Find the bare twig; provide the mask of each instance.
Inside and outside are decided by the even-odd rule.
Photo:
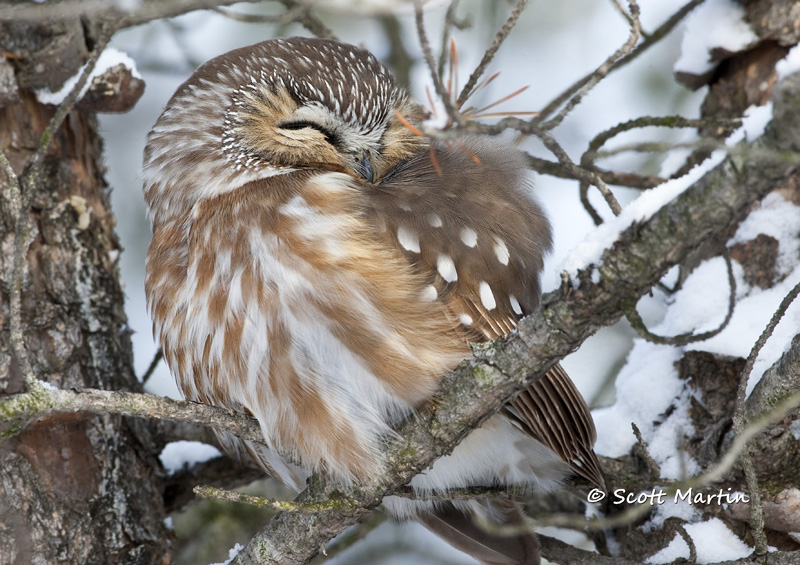
[[[634,446],[634,449],[645,463],[649,469],[652,478],[657,478],[661,476],[660,468],[657,462],[653,458],[648,449],[648,444],[643,438],[641,432],[636,424],[632,422],[631,424],[633,432],[636,438],[637,442]]]
[[[307,11],[301,13],[296,20],[300,23],[313,34],[320,38],[337,39],[336,35],[330,29],[327,25],[310,10],[302,0],[277,0],[288,10],[298,7],[307,9]]]
[[[735,410],[733,418],[733,430],[737,437],[744,436],[745,410],[746,391],[749,378],[759,353],[773,332],[788,308],[800,293],[800,282],[784,298],[768,324],[754,345],[743,368],[737,392]],[[758,487],[758,482],[746,442],[742,446],[742,466],[751,496],[750,513],[750,523],[756,543],[755,552],[761,554],[767,552],[767,541],[764,531],[764,518],[762,504]]]
[[[551,119],[541,125],[542,129],[549,130],[558,126],[574,107],[578,105],[586,94],[608,74],[622,57],[631,53],[640,37],[641,27],[639,16],[639,7],[635,0],[628,0],[632,20],[631,31],[625,44],[603,62],[591,75],[589,79],[565,104],[561,111]],[[540,111],[541,116],[545,114]]]
[[[722,253],[727,267],[729,289],[729,302],[727,316],[716,329],[698,334],[689,332],[670,337],[659,336],[649,331],[636,310],[636,303],[629,303],[623,304],[623,311],[628,321],[640,337],[652,343],[680,346],[709,339],[715,336],[725,329],[731,320],[736,305],[736,283],[729,251],[725,248]]]
[[[234,491],[206,485],[197,485],[193,490],[195,494],[205,499],[214,499],[242,503],[261,508],[270,508],[279,511],[288,512],[313,513],[332,508],[340,504],[345,507],[351,506],[351,502],[343,498],[338,499],[334,496],[324,502],[310,503],[300,503],[289,501],[285,501],[250,495]]]
[[[640,175],[632,173],[609,171],[597,168],[593,170],[605,183],[640,189],[644,189],[651,188],[663,183],[666,179],[655,176]],[[527,154],[526,156],[530,167],[541,174],[545,174],[560,178],[578,179],[559,163],[558,163]]]
[[[272,23],[281,25],[285,25],[299,20],[308,15],[309,7],[305,5],[298,5],[291,7],[287,6],[287,12],[278,15],[250,14],[230,9],[222,6],[213,8],[214,11],[232,20],[245,23]]]
[[[492,44],[485,52],[478,66],[474,69],[459,95],[455,103],[455,108],[461,108],[472,93],[478,81],[494,57],[496,53],[515,25],[526,6],[528,0],[519,0],[508,19],[497,33]]]
[[[15,235],[14,255],[12,279],[9,291],[10,329],[10,339],[19,367],[28,390],[33,390],[39,385],[31,365],[24,342],[24,334],[21,313],[22,290],[27,272],[27,231],[23,234],[18,227]],[[19,226],[23,215],[23,204],[24,200],[22,186],[4,152],[0,151],[0,162],[5,172],[9,186],[9,207],[15,223]]]
[[[159,364],[163,358],[163,352],[160,348],[154,356],[148,368],[141,378],[141,382],[143,385],[146,384],[155,371]]]
[[[649,35],[647,40],[643,42],[630,53],[616,61],[609,70],[609,74],[634,60],[672,31],[693,9],[701,4],[705,0],[691,0],[670,17],[656,30]],[[594,70],[577,81],[544,107],[540,112],[541,119],[545,119],[560,107],[591,80],[594,75]]]
[[[424,26],[424,16],[421,1],[415,2],[415,20],[417,29],[417,33],[425,61],[430,73],[436,93],[444,106],[448,116],[453,123],[460,123],[461,119],[452,102],[450,95],[439,76],[430,45]]]
[[[451,0],[445,15],[443,27],[441,47],[440,53],[437,66],[437,75],[440,81],[443,80],[444,67],[447,60],[448,45],[450,38],[452,26],[463,30],[456,17],[456,12],[459,4],[459,0]]]
[[[596,186],[603,196],[612,211],[615,215],[619,215],[622,209],[607,184],[593,171],[581,168],[574,163],[551,135],[544,130],[535,127],[534,133],[557,158],[562,165],[578,179]]]
[[[623,18],[627,21],[629,26],[633,26],[633,21],[631,15],[627,13],[622,5],[619,0],[611,0],[614,6]]]
[[[675,530],[681,537],[689,548],[690,555],[689,558],[689,563],[697,563],[697,550],[693,539],[688,533],[683,525],[684,524],[674,524],[673,526]]]

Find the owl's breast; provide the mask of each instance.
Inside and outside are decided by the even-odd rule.
[[[190,399],[247,411],[259,419],[269,445],[281,452],[293,454],[308,468],[328,467],[344,478],[368,478],[380,463],[378,445],[392,423],[429,397],[443,374],[469,353],[465,342],[441,304],[427,300],[425,279],[419,276],[401,253],[384,243],[376,229],[359,213],[359,189],[347,175],[331,173],[317,176],[291,174],[255,182],[197,205],[189,218],[156,229],[148,258],[147,293],[156,336],[160,339],[166,359],[184,394]]]

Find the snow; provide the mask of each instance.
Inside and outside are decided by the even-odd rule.
[[[633,434],[627,432],[632,421],[639,427],[653,457],[660,464],[663,478],[682,478],[684,472],[691,474],[698,470],[694,461],[681,459],[680,436],[692,431],[688,411],[690,391],[679,378],[674,363],[679,360],[685,351],[696,350],[718,354],[746,357],[783,298],[800,279],[800,268],[794,265],[800,249],[800,207],[785,200],[777,193],[767,197],[740,226],[728,245],[751,240],[759,233],[767,233],[779,241],[780,249],[777,265],[778,277],[786,277],[771,289],[752,287],[745,282],[741,266],[733,260],[734,275],[737,285],[737,303],[729,325],[713,338],[690,344],[682,348],[650,343],[637,338],[616,381],[617,399],[614,405],[593,412],[598,431],[597,453],[615,458],[629,452],[635,441]],[[700,333],[717,328],[727,315],[729,297],[727,268],[722,257],[715,257],[700,264],[686,280],[681,289],[672,296],[663,320],[650,330],[657,335],[671,336],[689,332]],[[748,383],[748,394],[764,373],[787,349],[800,324],[800,304],[794,303],[789,309],[758,357]],[[661,417],[671,405],[675,408],[667,419]]]
[[[187,466],[213,459],[222,455],[218,449],[210,445],[195,441],[186,441],[182,440],[167,444],[162,451],[159,457],[164,468],[171,473],[178,471]]]
[[[786,57],[776,64],[776,69],[779,80],[796,72],[800,71],[800,45],[795,45],[789,52]]]
[[[697,554],[697,563],[712,563],[740,559],[746,557],[752,553],[752,549],[742,541],[718,518],[712,518],[707,521],[684,525],[684,529],[691,538],[695,546]],[[690,555],[689,546],[679,534],[675,534],[674,538],[668,546],[646,560],[647,563],[669,563],[681,558],[688,559]]]
[[[47,390],[52,391],[57,391],[60,389],[59,388],[51,383],[51,382],[43,380],[38,380],[39,384],[41,384],[41,386]]]
[[[776,238],[780,243],[777,265],[778,276],[787,276],[794,268],[800,255],[800,240],[797,236],[800,232],[800,208],[792,203],[786,200],[779,194],[774,193],[764,198],[757,209],[751,212],[748,216],[739,226],[730,243],[742,243],[755,239],[760,233]]]
[[[671,498],[667,498],[667,503],[656,505],[654,511],[646,522],[639,527],[639,530],[646,533],[662,528],[666,520],[670,518],[679,518],[686,522],[695,522],[700,520],[702,516],[701,512],[687,500]]]
[[[746,142],[751,143],[763,135],[767,125],[771,122],[773,115],[773,104],[771,101],[762,106],[756,106],[752,105],[745,110],[744,117],[742,121],[742,129]],[[734,138],[728,138],[726,142],[729,146],[734,142]]]
[[[648,443],[650,452],[661,468],[663,478],[677,479],[684,478],[684,474],[700,471],[698,465],[679,450],[682,437],[692,431],[688,412],[690,391],[679,377],[675,364],[681,357],[680,350],[671,346],[654,344],[641,340],[635,340],[634,346],[628,356],[626,364],[617,377],[617,401],[613,406],[592,411],[599,436],[594,450],[599,454],[610,457],[617,457],[627,454],[636,441],[631,428],[631,422],[635,423]],[[667,419],[661,416],[674,404],[675,408]]]
[[[703,4],[694,10],[688,19],[681,46],[681,55],[674,67],[674,71],[698,75],[703,75],[713,69],[715,64],[711,59],[713,49],[721,49],[734,53],[738,52],[759,40],[744,20],[745,12],[743,7],[732,0],[706,0]]]
[[[236,542],[233,548],[229,549],[229,557],[225,562],[221,563],[215,563],[209,565],[229,565],[238,555],[245,547]]]
[[[83,88],[78,99],[82,98],[92,84],[94,78],[101,76],[109,69],[121,64],[129,69],[134,77],[141,78],[137,70],[135,62],[126,54],[112,47],[107,47],[100,56],[89,78]],[[63,101],[76,85],[80,76],[84,71],[86,65],[83,65],[77,73],[68,79],[57,92],[52,92],[48,89],[37,89],[35,92],[38,100],[43,104],[58,105]]]

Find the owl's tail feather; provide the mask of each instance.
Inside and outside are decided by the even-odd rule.
[[[532,531],[510,536],[503,536],[498,533],[491,533],[478,525],[471,514],[463,512],[450,503],[436,505],[436,511],[422,513],[417,518],[424,526],[455,548],[469,555],[484,565],[540,565],[540,545],[537,537]],[[524,522],[524,515],[515,502],[506,500],[497,499],[485,502],[488,513],[498,526],[521,526]]]
[[[304,490],[309,473],[301,468],[286,461],[265,445],[241,439],[231,433],[214,430],[221,445],[228,454],[243,461],[249,456],[266,472],[297,492]]]

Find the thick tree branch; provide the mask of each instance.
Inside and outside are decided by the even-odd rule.
[[[154,395],[129,392],[86,389],[78,391],[62,390],[51,387],[40,386],[26,393],[16,395],[0,401],[0,420],[4,425],[0,437],[0,441],[17,433],[33,421],[54,414],[73,412],[86,412],[98,414],[114,414],[153,419],[165,419],[213,427],[222,431],[228,431],[244,439],[259,442],[264,442],[259,425],[255,419],[242,413],[209,405],[175,400]]]

